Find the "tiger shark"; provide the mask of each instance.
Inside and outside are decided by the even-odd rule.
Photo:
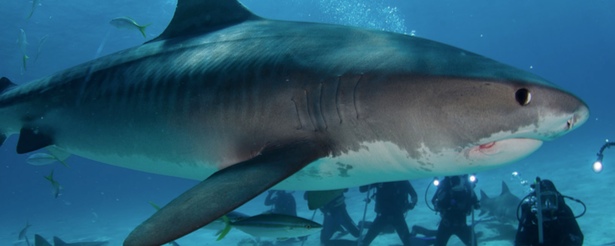
[[[484,171],[518,160],[537,150],[544,141],[555,139],[582,125],[589,116],[588,107],[582,100],[540,77],[459,48],[413,36],[344,26],[271,20],[257,16],[235,0],[179,0],[172,20],[160,36],[141,45],[100,58],[18,87],[7,78],[0,79],[0,141],[18,133],[17,153],[26,153],[50,146],[97,161],[137,170],[203,181],[173,200],[140,225],[126,239],[123,245],[161,245],[187,234],[213,221],[268,189],[329,190],[380,182]]]

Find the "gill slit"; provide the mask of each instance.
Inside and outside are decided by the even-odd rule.
[[[353,104],[355,109],[356,119],[359,119],[359,114],[357,105],[356,98],[357,89],[359,84],[362,79],[363,75],[361,74],[355,85],[353,89]]]

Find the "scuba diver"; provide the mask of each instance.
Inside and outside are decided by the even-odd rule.
[[[360,235],[360,231],[348,213],[346,206],[344,193],[349,189],[343,189],[345,190],[327,191],[306,191],[304,194],[304,199],[308,200],[310,194],[317,196],[324,193],[333,194],[337,194],[330,201],[319,208],[324,215],[323,225],[320,236],[321,245],[335,245],[337,241],[331,241],[331,239],[335,233],[339,231],[344,235],[349,233],[357,239]]]
[[[264,202],[264,205],[269,206],[274,206],[269,212],[271,213],[282,214],[286,215],[297,216],[296,206],[296,202],[294,197],[291,192],[287,192],[282,190],[269,190],[268,194]]]
[[[396,230],[399,237],[404,245],[410,245],[410,239],[411,237],[408,226],[405,220],[405,214],[408,210],[412,210],[415,206],[418,200],[416,192],[409,181],[400,181],[380,183],[360,187],[360,192],[366,192],[372,188],[376,188],[375,198],[376,196],[375,211],[377,215],[370,227],[362,242],[364,246],[368,246],[375,238],[382,231],[388,226],[392,226]],[[411,201],[408,201],[408,194],[411,198]]]
[[[446,245],[448,241],[453,234],[457,236],[465,245],[472,245],[472,240],[476,246],[472,233],[472,228],[466,224],[466,218],[472,211],[472,209],[480,209],[479,202],[473,189],[475,184],[468,179],[468,174],[456,176],[446,176],[440,183],[432,200],[436,212],[439,212],[442,218],[437,230],[435,244],[437,246],[442,246]]]
[[[558,192],[552,181],[548,180],[541,180],[537,178],[536,183],[532,185],[533,191],[523,199],[519,206],[521,209],[521,218],[519,218],[519,223],[515,240],[515,245],[522,246],[530,246],[539,245],[550,246],[561,245],[572,246],[583,245],[584,237],[576,220],[579,217],[583,215],[585,211],[580,215],[575,217],[571,209],[565,202],[564,198],[569,198],[585,206],[580,200],[565,196]]]

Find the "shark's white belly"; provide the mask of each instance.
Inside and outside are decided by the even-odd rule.
[[[339,156],[322,158],[310,164],[297,173],[272,188],[274,189],[301,190],[323,190],[353,187],[372,183],[399,180],[404,180],[445,175],[477,172],[498,166],[522,158],[518,153],[530,153],[542,145],[540,141],[525,139],[512,139],[496,142],[488,151],[476,152],[477,147],[460,150],[446,150],[435,154],[426,147],[420,150],[422,154],[420,159],[412,159],[408,153],[392,143],[388,142],[363,143],[360,151],[352,151]],[[146,172],[197,180],[203,180],[218,170],[218,163],[213,163],[195,160],[190,163],[181,163],[158,160],[142,155],[123,156],[101,155],[91,152],[78,152],[74,154],[106,163]]]
[[[526,139],[510,139],[496,142],[487,150],[478,151],[478,146],[460,150],[450,149],[435,153],[424,147],[420,150],[422,154],[420,159],[411,158],[408,153],[392,143],[386,142],[362,143],[363,148],[358,151],[335,157],[322,158],[312,163],[294,175],[276,185],[273,189],[308,190],[321,190],[345,188],[380,182],[403,180],[467,173],[473,173],[490,169],[518,160],[532,153],[542,145],[541,141]]]

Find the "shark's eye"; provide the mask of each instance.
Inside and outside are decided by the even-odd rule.
[[[516,101],[522,106],[524,106],[528,105],[531,101],[532,97],[530,92],[529,90],[525,88],[521,88],[516,91],[515,96]]]

